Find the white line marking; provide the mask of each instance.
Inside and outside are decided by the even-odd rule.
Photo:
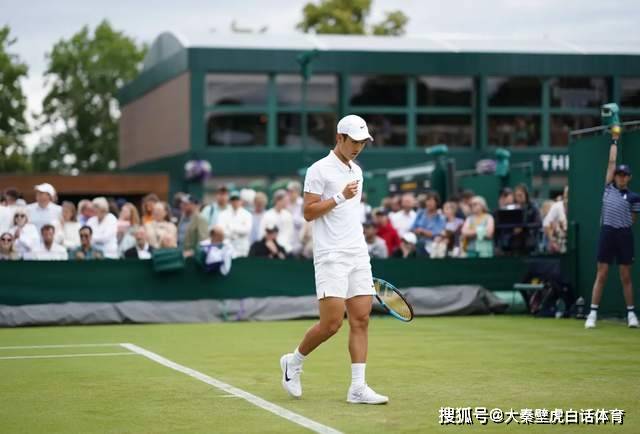
[[[39,355],[17,356],[6,356],[0,357],[0,360],[25,359],[38,359],[61,358],[84,357],[114,356],[133,355],[139,355],[134,353],[128,352],[118,352],[114,353],[97,353],[75,354],[51,355]]]
[[[187,375],[240,398],[244,399],[254,405],[317,433],[326,434],[341,434],[341,432],[300,415],[270,402],[252,394],[192,369],[174,362],[159,355],[131,343],[122,343],[121,346],[160,364]]]
[[[118,343],[102,343],[98,344],[75,344],[53,345],[41,345],[19,346],[6,346],[0,347],[0,350],[23,349],[33,349],[56,348],[70,348],[93,347],[117,347],[121,345]]]

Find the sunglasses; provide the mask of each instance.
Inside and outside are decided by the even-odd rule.
[[[89,238],[90,236],[90,234],[80,234],[80,238]]]
[[[0,237],[0,241],[7,242],[12,242],[12,238],[10,237],[2,237],[1,239]]]
[[[16,218],[21,217],[26,217],[26,214],[14,214],[15,219]]]

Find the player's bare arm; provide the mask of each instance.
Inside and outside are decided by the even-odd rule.
[[[341,193],[342,197],[338,198],[333,197],[325,200],[322,200],[320,195],[312,193],[304,192],[303,212],[305,220],[311,221],[327,213],[337,206],[342,201],[351,199],[357,194],[358,188],[358,181],[356,180],[347,184]]]
[[[611,143],[609,154],[609,158],[607,170],[605,183],[608,184],[613,182],[615,173],[617,157],[617,138],[614,138]]]

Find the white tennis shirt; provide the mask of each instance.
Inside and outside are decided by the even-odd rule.
[[[329,252],[340,252],[358,254],[368,254],[367,246],[364,238],[360,215],[361,210],[360,205],[363,183],[362,169],[352,161],[347,165],[340,161],[333,151],[329,151],[329,155],[315,162],[307,171],[304,186],[304,192],[320,195],[322,200],[326,200],[343,191],[345,186],[350,182],[355,180],[359,181],[357,194],[334,208],[329,212],[314,220],[313,227],[313,249],[314,257],[317,258]]]

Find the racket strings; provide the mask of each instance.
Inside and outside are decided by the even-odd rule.
[[[380,298],[386,306],[394,311],[403,318],[408,320],[412,318],[412,313],[410,308],[407,304],[405,300],[395,291],[382,285],[378,282],[376,282],[376,289]]]

